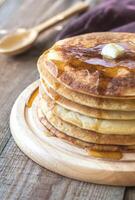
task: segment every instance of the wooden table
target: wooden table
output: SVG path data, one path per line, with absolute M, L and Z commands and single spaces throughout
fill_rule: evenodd
M 55 36 L 57 32 L 58 26 L 41 35 L 41 36 L 33 48 L 33 49 L 22 55 L 14 57 L 6 57 L 2 55 L 0 57 L 0 95 L 1 93 L 0 102 L 0 200 L 15 200 L 19 199 L 24 200 L 30 199 L 31 200 L 73 200 L 71 199 L 80 200 L 122 200 L 131 200 L 135 199 L 135 192 L 134 188 L 115 187 L 85 183 L 69 179 L 53 173 L 39 166 L 22 153 L 15 143 L 11 135 L 9 127 L 9 117 L 12 106 L 15 100 L 19 94 L 25 87 L 38 78 L 38 74 L 36 66 L 36 63 L 39 56 L 44 50 L 51 46 L 54 41 Z M 33 0 L 7 0 L 0 8 L 0 28 L 5 28 L 12 29 L 18 27 L 30 27 L 39 23 L 71 5 L 76 0 L 39 0 L 41 1 Z

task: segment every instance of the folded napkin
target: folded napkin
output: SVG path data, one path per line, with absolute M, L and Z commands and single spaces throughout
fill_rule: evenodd
M 57 40 L 68 37 L 86 33 L 95 32 L 109 31 L 124 32 L 135 32 L 135 0 L 104 0 L 103 2 L 93 8 L 88 10 L 84 13 L 76 18 L 71 20 L 65 25 L 63 29 L 58 35 L 56 39 Z

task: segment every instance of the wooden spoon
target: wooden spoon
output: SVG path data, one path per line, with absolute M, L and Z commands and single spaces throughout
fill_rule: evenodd
M 16 55 L 21 53 L 25 51 L 31 47 L 38 37 L 41 32 L 44 31 L 60 22 L 77 13 L 81 12 L 85 10 L 89 7 L 88 3 L 84 2 L 78 2 L 70 8 L 64 11 L 48 20 L 30 29 L 18 29 L 14 32 L 11 34 L 4 36 L 0 41 L 0 53 L 2 53 L 8 55 Z

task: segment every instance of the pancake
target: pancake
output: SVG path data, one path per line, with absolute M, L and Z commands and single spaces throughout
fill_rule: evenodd
M 66 141 L 67 141 L 72 144 L 78 146 L 82 148 L 88 148 L 92 150 L 101 151 L 112 151 L 131 152 L 133 150 L 135 150 L 135 145 L 126 146 L 120 145 L 104 145 L 96 144 L 85 142 L 81 140 L 75 138 L 67 135 L 65 133 L 61 132 L 55 128 L 55 127 L 51 125 L 43 114 L 41 110 L 39 108 L 38 111 L 38 115 L 39 121 L 43 124 L 45 129 L 45 134 L 47 131 L 47 135 L 54 136 L 59 137 L 57 138 L 64 139 Z
M 84 129 L 82 129 L 76 126 L 64 121 L 57 116 L 49 112 L 49 114 L 45 112 L 41 109 L 40 104 L 38 108 L 42 111 L 44 115 L 52 126 L 53 126 L 60 131 L 65 133 L 66 134 L 70 136 L 81 140 L 87 142 L 99 144 L 114 145 L 135 145 L 135 135 L 119 135 L 105 134 L 99 133 L 92 131 Z
M 58 95 L 56 96 L 56 100 L 59 96 L 59 95 L 64 97 L 69 100 L 77 103 L 83 105 L 88 106 L 92 108 L 102 109 L 107 110 L 126 111 L 135 111 L 135 100 L 133 99 L 106 99 L 102 98 L 94 97 L 76 92 L 67 88 L 58 82 L 57 79 L 52 76 L 44 66 L 42 60 L 42 56 L 38 63 L 38 69 L 40 74 L 40 78 L 46 83 L 48 87 L 52 88 Z
M 55 104 L 53 100 L 49 99 L 44 100 L 46 99 L 41 98 L 40 101 L 40 106 L 43 112 L 50 116 L 51 115 L 53 114 L 58 117 L 62 119 L 62 120 L 72 124 L 83 129 L 85 129 L 97 132 L 98 133 L 108 134 L 127 135 L 131 135 L 131 134 L 135 135 L 135 120 L 132 120 L 124 121 L 124 124 L 122 120 L 108 120 L 92 118 L 78 113 L 65 108 L 57 104 Z
M 120 159 L 124 152 L 135 152 L 135 70 L 135 34 L 131 33 L 120 33 L 106 32 L 104 33 L 93 33 L 65 39 L 57 42 L 48 50 L 42 54 L 38 61 L 38 69 L 40 74 L 39 99 L 37 111 L 39 120 L 44 126 L 48 133 L 87 150 L 90 153 L 95 150 L 97 156 L 102 152 L 109 156 L 112 151 L 116 157 L 114 158 Z M 110 48 L 108 52 L 108 45 L 110 45 Z M 103 52 L 107 47 L 107 50 Z
M 74 111 L 87 116 L 96 118 L 101 119 L 110 119 L 127 120 L 131 120 L 135 119 L 135 112 L 133 111 L 126 112 L 124 111 L 117 111 L 96 109 L 87 106 L 81 105 L 65 98 L 60 95 L 57 94 L 54 90 L 47 86 L 47 84 L 42 80 L 40 80 L 40 92 L 42 96 L 43 99 L 44 97 L 46 101 L 48 99 L 52 100 L 51 99 L 59 105 L 60 105 L 63 107 L 72 111 Z
M 65 85 L 66 87 L 78 92 L 94 96 L 111 97 L 126 97 L 130 96 L 135 98 L 135 37 L 135 33 L 121 33 L 105 32 L 101 33 L 92 33 L 69 38 L 59 41 L 53 45 L 53 47 L 44 53 L 39 59 L 41 63 L 41 58 L 43 64 L 49 71 L 60 83 Z M 114 59 L 107 59 L 102 56 L 101 52 L 104 46 L 109 43 L 115 43 L 121 45 L 124 49 L 124 53 L 121 57 Z

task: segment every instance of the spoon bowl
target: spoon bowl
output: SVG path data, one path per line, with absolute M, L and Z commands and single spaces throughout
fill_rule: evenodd
M 15 32 L 5 36 L 0 40 L 0 53 L 6 54 L 7 55 L 11 55 L 11 56 L 19 54 L 25 51 L 31 47 L 37 38 L 38 36 L 38 32 L 36 30 L 32 29 L 29 30 L 25 29 L 20 29 L 16 31 Z

